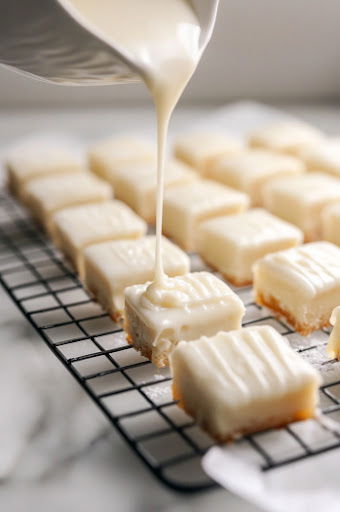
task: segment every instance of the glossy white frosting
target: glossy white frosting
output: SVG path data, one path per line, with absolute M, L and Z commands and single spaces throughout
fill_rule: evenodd
M 165 204 L 168 203 L 188 212 L 191 215 L 197 215 L 201 216 L 218 208 L 226 207 L 244 209 L 248 206 L 249 202 L 247 196 L 242 193 L 210 180 L 199 180 L 189 184 L 185 184 L 172 189 L 167 190 L 165 194 Z
M 268 199 L 269 207 L 271 201 L 275 202 L 276 196 L 284 197 L 298 200 L 301 205 L 319 202 L 319 201 L 340 199 L 340 180 L 322 173 L 308 173 L 300 176 L 279 179 L 275 180 L 267 185 L 266 192 Z
M 334 175 L 340 177 L 340 140 L 337 139 L 325 138 L 318 143 L 304 150 L 301 155 L 302 158 L 305 162 L 309 170 L 323 171 Z
M 170 356 L 170 364 L 174 381 L 174 388 L 182 406 L 188 411 L 214 436 L 221 439 L 228 439 L 242 433 L 284 424 L 294 419 L 295 414 L 314 415 L 317 402 L 317 387 L 322 382 L 317 371 L 299 355 L 292 350 L 287 342 L 276 330 L 269 326 L 256 326 L 229 332 L 221 332 L 210 338 L 204 336 L 190 343 L 180 342 Z
M 310 145 L 317 143 L 322 137 L 321 132 L 315 128 L 307 124 L 300 121 L 283 121 L 268 125 L 258 129 L 252 133 L 249 140 L 251 145 L 264 147 L 272 150 L 298 154 L 301 150 Z
M 304 170 L 304 165 L 302 161 L 292 156 L 275 153 L 267 150 L 257 149 L 249 149 L 238 154 L 230 155 L 217 159 L 215 163 L 211 168 L 209 172 L 208 177 L 230 186 L 248 193 L 254 206 L 261 206 L 263 202 L 263 189 L 266 183 L 273 178 L 301 174 Z
M 135 238 L 146 233 L 147 226 L 145 222 L 136 215 L 130 208 L 120 201 L 116 200 L 112 200 L 103 202 L 66 208 L 58 212 L 54 216 L 54 221 L 58 230 L 62 232 L 63 236 L 69 239 L 74 247 L 81 248 L 91 243 L 100 242 L 104 239 Z
M 145 290 L 142 297 L 143 306 L 153 308 L 182 308 L 187 309 L 200 305 L 207 306 L 212 303 L 216 303 L 226 297 L 232 296 L 234 298 L 234 292 L 221 280 L 212 274 L 207 272 L 200 272 L 198 273 L 193 273 L 166 279 L 160 286 L 156 283 L 151 283 Z
M 200 372 L 211 379 L 210 387 L 221 385 L 228 390 L 225 400 L 247 400 L 265 395 L 289 393 L 307 377 L 319 380 L 318 373 L 289 347 L 288 343 L 276 330 L 269 326 L 261 326 L 257 327 L 250 327 L 235 331 L 218 333 L 212 338 L 204 337 L 191 344 L 181 342 L 176 349 L 176 356 L 188 357 L 196 372 Z
M 307 297 L 312 298 L 329 290 L 340 288 L 340 249 L 336 246 L 328 242 L 314 242 L 290 249 L 267 255 L 255 265 L 267 269 L 289 283 L 293 283 L 296 288 Z M 280 296 L 280 289 L 278 293 Z
M 245 188 L 248 182 L 260 177 L 270 176 L 274 174 L 284 172 L 293 174 L 301 172 L 305 169 L 303 165 L 297 158 L 286 155 L 280 155 L 276 153 L 264 150 L 250 149 L 241 153 L 223 157 L 217 160 L 212 170 L 211 174 L 215 179 L 220 177 L 222 180 L 224 174 L 230 175 L 230 179 L 234 180 L 241 188 Z
M 144 161 L 128 162 L 117 167 L 116 174 L 117 178 L 117 193 L 122 195 L 125 187 L 131 187 L 135 189 L 141 194 L 145 191 L 151 190 L 156 191 L 157 181 L 157 165 L 156 158 Z M 165 163 L 164 170 L 164 185 L 167 186 L 189 182 L 190 182 L 198 178 L 191 168 L 178 160 L 170 159 Z
M 75 171 L 80 171 L 83 167 L 80 159 L 76 152 L 61 145 L 55 144 L 49 144 L 45 142 L 37 143 L 27 144 L 17 148 L 12 151 L 7 160 L 7 164 L 16 181 L 22 183 L 37 176 L 45 176 L 50 174 Z
M 119 136 L 114 136 L 98 142 L 89 149 L 89 157 L 91 168 L 96 172 L 104 177 L 108 178 L 113 175 L 117 167 L 122 164 L 133 161 L 141 161 L 150 159 L 155 157 L 156 150 L 152 143 L 137 136 L 129 135 L 123 135 Z
M 184 134 L 177 138 L 174 145 L 174 151 L 176 156 L 199 171 L 204 175 L 212 163 L 216 158 L 225 154 L 229 154 L 236 153 L 242 150 L 243 146 L 241 142 L 233 136 L 218 132 L 193 132 Z
M 138 349 L 147 347 L 152 353 L 152 359 L 159 367 L 167 363 L 167 356 L 180 340 L 194 340 L 202 334 L 212 335 L 221 330 L 229 330 L 239 328 L 245 311 L 244 305 L 237 295 L 221 280 L 209 272 L 197 272 L 165 279 L 162 283 L 147 283 L 130 287 L 125 290 L 125 311 L 129 335 L 133 343 Z
M 234 215 L 219 217 L 205 221 L 201 226 L 202 232 L 208 232 L 214 234 L 232 242 L 238 247 L 253 247 L 255 251 L 259 246 L 265 243 L 279 241 L 284 239 L 296 241 L 296 244 L 302 242 L 303 236 L 301 230 L 271 214 L 263 209 L 255 208 L 248 211 Z
M 96 287 L 104 306 L 112 312 L 116 309 L 122 313 L 124 306 L 124 288 L 139 283 L 144 283 L 153 279 L 155 268 L 155 249 L 156 241 L 155 236 L 148 236 L 135 240 L 122 240 L 97 244 L 84 249 L 85 275 L 85 284 L 88 289 Z M 190 269 L 190 260 L 186 254 L 164 237 L 162 245 L 162 255 L 166 272 L 171 276 L 187 273 Z
M 27 200 L 39 203 L 40 207 L 46 212 L 53 212 L 61 208 L 81 203 L 92 202 L 110 199 L 113 194 L 111 186 L 106 182 L 87 172 L 75 173 L 67 175 L 38 178 L 27 184 L 26 189 Z
M 149 236 L 136 240 L 124 240 L 104 243 L 95 245 L 86 249 L 86 254 L 89 259 L 93 259 L 104 274 L 109 275 L 112 273 L 119 275 L 120 272 L 125 274 L 129 273 L 132 277 L 134 272 L 144 272 L 149 275 L 154 269 L 155 256 L 154 252 L 155 246 L 155 236 Z M 167 239 L 163 238 L 163 255 L 165 263 L 168 267 L 182 266 L 189 267 L 189 259 L 187 255 Z

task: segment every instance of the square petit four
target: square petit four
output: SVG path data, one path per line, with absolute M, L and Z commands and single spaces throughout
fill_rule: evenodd
M 208 220 L 199 226 L 197 250 L 203 260 L 217 270 L 229 281 L 234 285 L 239 286 L 249 285 L 252 281 L 252 266 L 259 259 L 269 253 L 293 247 L 303 242 L 303 233 L 297 228 L 261 209 L 253 209 L 243 213 Z
M 185 134 L 177 138 L 174 147 L 174 153 L 176 157 L 197 170 L 204 177 L 215 158 L 225 154 L 231 154 L 236 153 L 242 150 L 242 143 L 237 139 L 229 135 L 217 132 L 195 132 Z
M 304 164 L 299 160 L 294 157 L 286 155 L 280 155 L 272 152 L 261 150 L 252 150 L 250 149 L 239 154 L 227 156 L 217 159 L 210 169 L 208 177 L 222 183 L 247 193 L 250 197 L 252 206 L 263 206 L 263 189 L 266 183 L 275 178 L 301 174 L 304 170 Z
M 157 165 L 155 160 L 151 160 L 147 162 L 129 163 L 117 168 L 115 183 L 115 196 L 127 204 L 139 215 L 146 221 L 151 224 L 155 222 L 156 208 L 157 172 Z M 184 164 L 175 160 L 171 160 L 165 163 L 164 176 L 164 186 L 166 190 L 170 189 L 174 186 L 189 183 L 198 179 L 197 174 Z
M 301 153 L 301 157 L 306 164 L 307 170 L 323 172 L 333 175 L 340 178 L 340 139 L 324 138 L 318 143 L 307 148 Z
M 330 323 L 333 327 L 333 328 L 329 337 L 328 343 L 326 349 L 326 350 L 330 357 L 335 358 L 339 360 L 340 358 L 340 306 L 337 306 L 333 311 L 330 318 Z
M 282 153 L 286 153 L 299 156 L 304 149 L 318 143 L 323 137 L 322 132 L 306 123 L 299 121 L 281 121 L 259 128 L 250 135 L 248 142 L 251 147 L 262 148 Z
M 329 204 L 333 202 L 340 201 L 340 180 L 322 173 L 308 173 L 301 176 L 274 180 L 265 187 L 264 194 L 264 204 L 265 208 L 275 215 L 299 227 L 304 233 L 305 241 L 312 241 L 320 239 L 322 235 L 321 230 L 321 222 L 322 210 Z
M 328 242 L 315 242 L 270 254 L 255 263 L 254 268 L 254 287 L 255 299 L 258 304 L 266 306 L 285 318 L 301 335 L 308 335 L 313 331 L 329 325 L 329 321 L 333 308 L 340 303 L 340 248 Z
M 340 199 L 339 202 L 336 202 L 327 206 L 322 210 L 321 221 L 322 227 L 321 229 L 322 239 L 333 243 L 340 246 Z
M 8 185 L 12 193 L 22 200 L 24 200 L 25 185 L 33 179 L 54 175 L 58 175 L 84 171 L 84 167 L 77 153 L 69 148 L 59 144 L 53 144 L 45 142 L 41 145 L 35 142 L 24 144 L 19 146 L 11 152 L 7 159 L 6 165 L 8 171 L 7 175 Z
M 117 320 L 122 317 L 124 309 L 124 291 L 126 287 L 137 284 L 142 284 L 153 279 L 155 270 L 155 252 L 156 238 L 152 235 L 135 240 L 123 240 L 103 243 L 90 246 L 84 250 L 84 285 L 98 301 L 109 313 L 113 319 Z M 184 252 L 169 241 L 164 238 L 162 242 L 162 252 L 165 272 L 170 276 L 175 276 L 190 272 L 190 260 Z
M 148 140 L 132 135 L 121 135 L 119 136 L 113 136 L 107 139 L 98 142 L 91 147 L 88 154 L 89 165 L 91 170 L 100 177 L 108 181 L 115 187 L 115 170 L 121 165 L 130 162 L 140 162 L 149 160 L 155 158 L 156 150 L 153 144 Z
M 125 327 L 128 341 L 144 356 L 150 359 L 156 366 L 160 367 L 168 365 L 168 357 L 178 342 L 182 340 L 188 341 L 197 339 L 201 335 L 211 336 L 222 330 L 226 331 L 240 328 L 245 309 L 241 300 L 224 282 L 209 272 L 197 272 L 166 279 L 160 288 L 154 283 L 147 283 L 130 287 L 125 290 Z
M 243 434 L 247 434 L 271 428 L 281 427 L 291 422 L 316 417 L 318 400 L 318 388 L 321 383 L 320 375 L 313 367 L 291 348 L 285 339 L 276 330 L 269 326 L 256 326 L 228 332 L 221 332 L 210 338 L 205 336 L 191 343 L 180 342 L 170 356 L 170 363 L 173 380 L 173 397 L 186 412 L 193 416 L 200 426 L 219 442 L 229 441 Z
M 147 226 L 145 222 L 140 218 L 125 204 L 117 200 L 112 200 L 96 203 L 70 207 L 57 212 L 53 217 L 54 228 L 53 229 L 53 241 L 61 250 L 77 270 L 81 277 L 83 276 L 83 252 L 85 248 L 91 245 L 110 240 L 127 239 L 136 239 L 141 237 L 146 234 Z
M 171 188 L 165 191 L 164 197 L 163 226 L 164 233 L 175 240 L 182 248 L 189 251 L 194 251 L 196 248 L 197 234 L 197 228 L 202 221 L 219 216 L 237 213 L 246 210 L 249 205 L 249 200 L 247 195 L 215 182 L 208 180 L 200 180 Z
M 105 201 L 112 198 L 113 193 L 110 185 L 104 181 L 89 173 L 84 172 L 60 176 L 54 176 L 42 178 L 38 178 L 29 182 L 25 188 L 25 204 L 32 214 L 44 227 L 48 233 L 52 234 L 53 230 L 53 214 L 62 209 L 71 206 Z

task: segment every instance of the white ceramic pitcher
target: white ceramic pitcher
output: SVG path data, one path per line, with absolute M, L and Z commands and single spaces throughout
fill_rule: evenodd
M 68 0 L 0 0 L 0 63 L 14 68 L 18 71 L 46 81 L 68 85 L 95 85 L 137 81 L 140 79 L 140 71 L 136 63 L 127 58 L 123 51 L 119 51 L 111 45 L 101 36 L 93 32 L 89 26 L 84 24 L 76 12 L 71 8 Z M 191 0 L 202 27 L 201 45 L 202 51 L 210 39 L 215 21 L 219 0 Z

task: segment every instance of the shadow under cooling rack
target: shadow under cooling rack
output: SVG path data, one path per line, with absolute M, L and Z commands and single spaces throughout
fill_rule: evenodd
M 184 491 L 196 491 L 206 489 L 215 485 L 204 473 L 201 467 L 201 457 L 214 442 L 172 401 L 170 376 L 168 368 L 159 370 L 126 343 L 123 331 L 88 295 L 68 265 L 16 203 L 3 191 L 0 195 L 0 280 L 5 290 L 52 351 L 64 365 L 117 429 L 132 449 L 161 481 L 174 489 Z M 307 439 L 297 423 L 279 431 L 269 431 L 256 434 L 237 441 L 253 452 L 262 468 L 267 470 L 335 448 L 340 446 L 340 436 L 312 419 Z M 236 290 L 246 306 L 245 325 L 264 323 L 271 324 L 282 334 L 288 336 L 292 345 L 300 351 L 313 354 L 327 340 L 327 332 L 320 331 L 317 344 L 307 344 L 285 324 L 277 320 L 252 302 L 250 287 Z M 322 387 L 320 391 L 323 412 L 336 419 L 340 419 L 340 381 L 333 381 Z M 193 270 L 201 270 L 204 266 L 197 256 L 191 255 Z

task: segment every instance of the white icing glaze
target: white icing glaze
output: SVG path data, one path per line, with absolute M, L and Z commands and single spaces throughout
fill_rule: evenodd
M 327 242 L 316 242 L 268 255 L 256 264 L 263 265 L 270 269 L 288 281 L 295 281 L 302 291 L 310 297 L 314 297 L 318 294 L 340 286 L 340 249 L 336 246 Z
M 248 200 L 246 195 L 242 193 L 215 182 L 208 180 L 198 180 L 193 183 L 185 184 L 172 189 L 167 190 L 165 194 L 166 201 L 179 207 L 188 210 L 193 215 L 198 214 L 202 214 L 206 211 L 210 211 L 217 208 L 225 206 L 239 205 L 248 206 Z
M 89 173 L 85 172 L 81 173 L 74 173 L 61 176 L 55 176 L 38 178 L 28 183 L 26 187 L 26 193 L 29 201 L 31 199 L 39 201 L 46 211 L 51 212 L 59 208 L 75 204 L 80 200 L 86 203 L 87 198 L 90 201 L 109 199 L 112 197 L 112 190 L 109 184 Z
M 118 165 L 136 160 L 141 161 L 146 160 L 150 158 L 155 157 L 156 151 L 152 143 L 137 136 L 129 135 L 123 135 L 121 136 L 113 136 L 97 143 L 92 146 L 89 151 L 90 161 L 96 166 L 98 163 L 110 170 L 110 168 L 114 168 Z
M 307 167 L 312 170 L 322 170 L 338 176 L 340 176 L 340 141 L 332 139 L 323 139 L 318 143 L 304 150 L 301 156 L 306 163 Z
M 191 4 L 185 0 L 143 0 L 116 0 L 112 2 L 105 0 L 70 0 L 74 8 L 103 36 L 116 47 L 121 48 L 138 69 L 153 98 L 157 114 L 157 135 L 158 139 L 157 172 L 156 257 L 155 279 L 160 285 L 165 277 L 161 255 L 164 176 L 164 169 L 166 142 L 169 121 L 174 108 L 197 65 L 202 52 L 200 46 L 201 28 Z
M 183 360 L 194 369 L 195 375 L 201 375 L 207 394 L 214 398 L 217 402 L 223 401 L 225 406 L 237 409 L 242 404 L 249 403 L 250 408 L 254 400 L 254 408 L 256 403 L 269 397 L 281 398 L 286 394 L 293 393 L 309 381 L 314 381 L 316 385 L 321 383 L 320 374 L 291 349 L 286 341 L 276 330 L 269 326 L 259 326 L 228 332 L 221 332 L 210 338 L 204 336 L 192 343 L 180 342 L 171 357 L 172 369 L 176 374 L 176 366 Z M 214 392 L 222 386 L 223 393 Z M 198 392 L 193 388 L 192 393 Z
M 134 234 L 144 235 L 146 231 L 146 223 L 135 214 L 130 208 L 120 201 L 113 200 L 105 202 L 67 208 L 60 211 L 54 217 L 54 221 L 59 229 L 72 240 L 74 246 L 81 247 L 96 240 L 105 237 L 120 238 L 126 238 L 133 237 Z
M 155 307 L 164 308 L 188 308 L 203 304 L 208 305 L 234 293 L 225 284 L 222 280 L 216 278 L 213 274 L 206 272 L 200 272 L 198 273 L 193 273 L 166 279 L 162 285 L 158 287 L 157 283 L 151 283 L 143 294 L 142 301 L 143 306 L 151 308 Z
M 19 147 L 11 153 L 7 160 L 8 165 L 18 181 L 23 182 L 30 178 L 37 176 L 41 176 L 64 171 L 80 171 L 82 167 L 80 158 L 71 150 L 62 146 L 54 145 L 32 143 Z
M 217 177 L 222 176 L 226 172 L 237 182 L 241 188 L 246 188 L 248 183 L 260 177 L 270 176 L 279 172 L 296 173 L 302 172 L 304 168 L 303 164 L 299 160 L 294 157 L 273 153 L 269 151 L 259 150 L 254 150 L 245 151 L 235 155 L 230 155 L 217 160 L 211 171 L 212 176 Z
M 174 150 L 176 156 L 185 162 L 191 165 L 204 174 L 207 170 L 207 168 L 216 158 L 229 153 L 239 152 L 243 147 L 240 141 L 233 137 L 228 135 L 216 132 L 196 132 L 184 134 L 175 141 Z
M 325 200 L 333 200 L 340 199 L 340 181 L 334 177 L 319 173 L 309 173 L 299 176 L 279 179 L 275 180 L 268 184 L 268 195 L 274 192 L 283 197 L 292 198 L 297 199 L 302 205 Z
M 255 208 L 243 213 L 227 216 L 215 218 L 204 222 L 201 227 L 203 232 L 207 231 L 233 241 L 237 246 L 252 247 L 257 248 L 263 244 L 277 240 L 290 239 L 296 240 L 296 243 L 302 242 L 303 238 L 302 232 L 294 226 L 272 215 L 268 212 L 262 209 Z
M 259 129 L 251 135 L 250 140 L 251 143 L 272 149 L 278 151 L 291 151 L 300 150 L 309 145 L 318 142 L 322 137 L 322 133 L 315 128 L 305 123 L 297 121 L 286 121 L 269 125 Z
M 125 270 L 125 272 L 130 270 L 132 275 L 137 269 L 142 272 L 146 269 L 153 268 L 155 260 L 155 247 L 156 241 L 155 236 L 148 236 L 137 240 L 124 240 L 100 244 L 86 249 L 86 253 L 90 258 L 92 254 L 97 262 L 98 266 L 102 266 L 104 271 L 109 271 L 114 265 L 118 265 L 118 270 Z M 166 266 L 171 266 L 185 262 L 188 266 L 188 257 L 179 248 L 164 238 L 163 243 L 163 255 Z
M 125 313 L 131 339 L 134 344 L 149 349 L 152 353 L 152 361 L 161 366 L 166 363 L 170 349 L 173 349 L 180 340 L 195 340 L 203 334 L 212 335 L 221 330 L 227 331 L 241 327 L 241 321 L 245 311 L 244 305 L 237 295 L 221 280 L 212 274 L 205 272 L 199 272 L 165 279 L 161 286 L 156 283 L 147 283 L 130 287 L 125 290 Z
M 87 247 L 84 251 L 85 275 L 85 284 L 89 290 L 94 289 L 113 314 L 115 309 L 122 314 L 124 307 L 124 288 L 139 283 L 144 283 L 152 280 L 155 263 L 155 247 L 156 243 L 155 236 L 149 236 L 135 240 L 123 240 L 101 243 Z M 162 254 L 166 271 L 170 276 L 187 273 L 190 269 L 190 260 L 186 254 L 168 240 L 164 238 L 162 246 Z
M 126 183 L 138 188 L 140 191 L 152 189 L 156 190 L 157 182 L 157 163 L 155 159 L 150 159 L 149 161 L 139 162 L 130 162 L 117 168 L 116 176 L 120 189 Z M 164 186 L 189 182 L 194 181 L 197 177 L 196 173 L 190 169 L 187 165 L 175 160 L 168 160 L 164 166 Z

